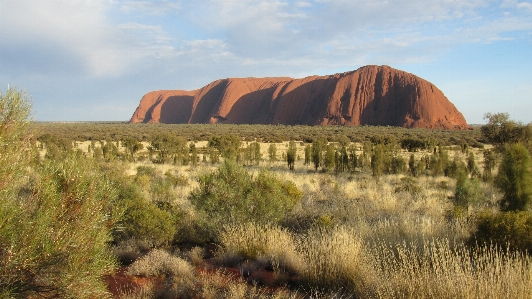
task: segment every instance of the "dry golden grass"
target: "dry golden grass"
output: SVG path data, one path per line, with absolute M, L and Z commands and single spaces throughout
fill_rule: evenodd
M 236 255 L 249 259 L 269 261 L 274 264 L 277 269 L 297 271 L 302 267 L 300 259 L 298 255 L 295 241 L 293 235 L 286 230 L 276 226 L 268 225 L 258 225 L 251 223 L 239 225 L 224 226 L 220 239 L 222 248 L 219 258 L 223 260 L 226 257 Z
M 413 243 L 409 244 L 405 243 L 392 246 L 388 246 L 381 244 L 371 248 L 366 252 L 366 285 L 363 296 L 369 298 L 500 298 L 531 298 L 532 278 L 532 267 L 530 258 L 521 254 L 508 254 L 498 248 L 488 247 L 472 250 L 463 246 L 451 246 L 448 240 L 431 240 L 419 244 Z
M 300 276 L 300 292 L 283 290 L 269 293 L 236 278 L 229 279 L 225 273 L 198 273 L 190 280 L 196 282 L 194 291 L 197 298 L 302 298 L 301 293 L 309 298 L 532 298 L 532 269 L 529 257 L 517 254 L 506 254 L 495 248 L 472 249 L 462 245 L 474 229 L 475 215 L 482 210 L 495 208 L 500 194 L 488 185 L 482 184 L 485 201 L 457 214 L 453 200 L 455 181 L 446 177 L 425 177 L 410 178 L 403 175 L 386 175 L 375 179 L 367 171 L 351 174 L 314 173 L 312 166 L 304 166 L 302 160 L 296 162 L 296 171 L 288 171 L 284 161 L 267 162 L 268 144 L 260 144 L 264 159 L 260 166 L 246 167 L 255 176 L 263 167 L 273 171 L 280 179 L 294 182 L 304 194 L 302 201 L 293 209 L 282 226 L 246 224 L 228 226 L 223 230 L 218 258 L 222 260 L 236 257 L 272 263 L 280 278 L 285 270 Z M 186 197 L 195 186 L 198 175 L 213 171 L 218 166 L 200 162 L 198 167 L 165 165 L 153 165 L 163 173 L 169 171 L 187 176 L 189 184 L 175 188 L 174 202 L 192 219 L 196 217 L 194 209 Z M 196 265 L 201 264 L 201 249 L 189 253 L 189 259 Z M 278 159 L 289 143 L 277 144 Z M 475 149 L 476 165 L 481 166 L 482 153 Z M 151 165 L 149 161 L 131 165 L 131 175 L 138 165 Z M 456 154 L 463 160 L 467 156 L 459 152 L 449 152 L 450 157 Z M 188 277 L 193 271 L 184 266 L 183 276 Z M 304 157 L 303 147 L 298 144 L 298 156 Z M 417 157 L 427 153 L 415 153 Z M 402 153 L 406 158 L 410 153 Z

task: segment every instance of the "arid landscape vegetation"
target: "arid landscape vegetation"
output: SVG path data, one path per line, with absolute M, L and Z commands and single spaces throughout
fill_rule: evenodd
M 530 155 L 532 148 L 532 126 L 513 121 L 507 113 L 486 114 L 487 124 L 467 130 L 435 130 L 377 126 L 310 126 L 199 124 L 43 123 L 30 121 L 30 104 L 22 92 L 10 89 L 0 96 L 0 298 L 449 298 L 531 298 L 532 281 L 532 211 L 532 179 Z

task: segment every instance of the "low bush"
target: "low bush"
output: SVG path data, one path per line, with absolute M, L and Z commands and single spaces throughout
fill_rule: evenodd
M 111 240 L 110 231 L 114 226 L 119 211 L 113 211 L 116 207 L 117 192 L 114 188 L 97 169 L 93 167 L 90 161 L 77 157 L 68 157 L 62 163 L 51 161 L 36 169 L 27 185 L 19 191 L 17 198 L 3 198 L 0 209 L 0 293 L 5 293 L 9 297 L 25 298 L 43 296 L 53 298 L 100 298 L 108 296 L 101 277 L 115 269 L 115 260 L 107 245 Z
M 153 203 L 152 203 L 141 198 L 131 199 L 124 215 L 122 222 L 123 229 L 119 239 L 126 240 L 132 238 L 146 242 L 154 246 L 162 246 L 170 244 L 173 240 L 177 230 L 176 223 L 176 215 L 167 210 L 163 210 Z
M 248 222 L 261 223 L 278 223 L 294 206 L 301 198 L 302 194 L 293 183 L 278 179 L 275 175 L 262 170 L 254 179 L 243 167 L 227 160 L 216 172 L 198 177 L 199 187 L 192 191 L 189 199 L 208 222 L 204 222 L 211 234 L 209 238 L 213 240 L 217 239 L 216 235 L 224 223 L 244 223 Z
M 525 252 L 532 253 L 532 213 L 528 211 L 521 211 L 519 212 L 509 212 L 487 213 L 482 214 L 478 217 L 477 224 L 477 230 L 470 239 L 470 243 L 490 244 L 494 244 L 502 248 L 508 248 L 511 250 L 517 250 Z

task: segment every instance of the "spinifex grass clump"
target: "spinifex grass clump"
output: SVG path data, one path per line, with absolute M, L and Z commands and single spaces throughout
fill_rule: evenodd
M 301 277 L 304 285 L 310 288 L 315 288 L 329 290 L 344 290 L 348 293 L 355 293 L 364 283 L 363 278 L 362 255 L 363 243 L 357 235 L 356 231 L 350 228 L 344 227 L 338 227 L 331 229 L 317 229 L 309 231 L 306 235 L 301 236 L 298 245 L 298 251 L 302 259 Z
M 257 259 L 269 261 L 276 267 L 283 270 L 288 270 L 298 272 L 301 266 L 300 261 L 293 235 L 283 228 L 271 225 L 258 225 L 251 223 L 237 225 L 225 225 L 220 236 L 220 241 L 222 248 L 222 255 L 219 257 L 223 260 L 225 256 L 237 255 L 245 259 L 257 260 Z
M 411 243 L 405 243 L 393 246 L 378 244 L 368 250 L 366 255 L 368 264 L 373 269 L 364 273 L 367 283 L 362 290 L 363 297 L 372 298 L 521 298 L 530 298 L 530 290 L 532 286 L 532 266 L 531 261 L 527 256 L 517 253 L 509 253 L 497 247 L 482 247 L 470 249 L 464 246 L 452 246 L 445 240 L 426 241 L 421 244 Z

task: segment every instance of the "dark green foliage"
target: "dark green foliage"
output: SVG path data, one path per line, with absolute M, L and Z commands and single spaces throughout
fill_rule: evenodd
M 348 148 L 347 150 L 348 152 L 349 163 L 349 167 L 348 167 L 351 172 L 355 171 L 358 165 L 358 158 L 356 154 L 356 148 L 355 146 L 351 144 Z
M 288 166 L 290 170 L 294 170 L 295 161 L 296 159 L 297 149 L 296 145 L 294 141 L 290 141 L 288 151 L 287 149 L 286 157 Z
M 201 225 L 206 226 L 204 230 L 210 232 L 210 239 L 216 240 L 216 234 L 223 224 L 252 222 L 257 223 L 278 223 L 285 215 L 301 198 L 302 194 L 293 183 L 279 180 L 275 175 L 265 171 L 260 172 L 254 179 L 243 167 L 229 161 L 225 161 L 216 172 L 199 177 L 199 187 L 191 192 L 190 200 L 206 220 Z
M 135 161 L 135 156 L 137 152 L 143 149 L 143 144 L 139 142 L 136 138 L 126 136 L 122 138 L 122 144 L 123 146 L 126 150 L 126 159 L 128 160 Z
M 457 175 L 457 179 L 455 193 L 455 205 L 462 207 L 467 209 L 469 206 L 477 204 L 482 201 L 484 195 L 480 186 L 480 182 L 475 178 L 469 178 L 469 175 L 465 168 L 459 168 Z
M 518 211 L 516 212 L 510 212 L 488 213 L 480 215 L 477 221 L 477 230 L 470 239 L 471 243 L 489 244 L 494 244 L 499 246 L 504 249 L 517 250 L 524 252 L 532 253 L 532 213 L 528 211 Z
M 472 177 L 480 177 L 480 171 L 479 171 L 477 166 L 476 165 L 474 153 L 470 152 L 467 159 L 467 169 L 469 173 Z
M 336 162 L 335 155 L 335 150 L 333 145 L 331 144 L 327 145 L 326 146 L 324 160 L 324 167 L 326 171 L 330 171 L 334 169 L 335 167 L 335 160 Z
M 400 144 L 402 149 L 408 150 L 410 152 L 416 152 L 420 150 L 424 150 L 428 148 L 429 147 L 429 143 L 428 141 L 415 138 L 406 138 L 402 140 L 401 140 Z
M 196 167 L 199 161 L 198 152 L 194 143 L 191 143 L 189 147 L 190 149 L 190 163 L 192 167 Z
M 339 149 L 340 150 L 335 152 L 335 171 L 336 173 L 343 172 L 350 170 L 349 155 L 345 146 L 344 146 Z
M 521 123 L 510 120 L 509 113 L 495 113 L 497 114 L 487 113 L 484 118 L 488 120 L 488 124 L 481 127 L 482 136 L 489 142 L 497 146 L 499 150 L 502 150 L 502 146 L 507 143 L 515 143 L 519 142 L 527 144 L 532 138 L 532 125 L 524 125 Z
M 66 156 L 68 152 L 72 151 L 73 147 L 72 141 L 68 139 L 64 138 L 59 138 L 56 136 L 48 133 L 38 136 L 37 140 L 43 144 L 45 149 L 46 149 L 46 153 L 45 157 L 49 159 L 62 159 Z
M 320 166 L 323 166 L 324 162 L 323 152 L 327 146 L 328 142 L 326 138 L 318 138 L 314 140 L 313 140 L 311 148 L 311 156 L 314 166 L 316 172 Z
M 500 207 L 502 211 L 524 211 L 528 209 L 532 196 L 532 179 L 530 155 L 527 149 L 522 144 L 509 144 L 505 146 L 502 162 L 499 167 L 499 171 L 495 180 L 495 185 L 504 193 L 503 198 L 500 203 Z
M 101 145 L 101 149 L 103 158 L 107 161 L 110 161 L 115 159 L 118 155 L 118 149 L 116 145 L 111 141 L 107 141 L 103 142 L 102 140 Z
M 200 124 L 138 124 L 116 123 L 51 123 L 41 122 L 35 124 L 39 132 L 48 133 L 71 140 L 81 141 L 92 140 L 120 140 L 125 136 L 134 138 L 140 141 L 149 141 L 153 135 L 165 132 L 181 136 L 187 140 L 202 141 L 208 141 L 214 136 L 222 136 L 232 134 L 249 141 L 255 140 L 265 142 L 278 142 L 293 140 L 300 140 L 310 143 L 319 136 L 324 136 L 333 142 L 340 142 L 345 134 L 351 141 L 361 143 L 372 140 L 384 140 L 388 142 L 410 138 L 430 141 L 434 144 L 448 145 L 456 145 L 462 140 L 472 146 L 482 140 L 479 129 L 467 130 L 441 130 L 411 129 L 395 127 L 363 126 L 290 126 L 278 125 L 274 126 L 268 125 L 236 125 L 226 124 L 222 125 Z M 378 135 L 385 137 L 379 138 L 373 138 Z
M 391 158 L 390 165 L 390 173 L 393 174 L 402 174 L 406 172 L 407 170 L 407 163 L 405 159 L 400 156 L 396 155 Z
M 336 143 L 337 141 L 339 145 L 341 146 L 339 147 L 346 147 L 350 144 L 351 140 L 345 135 L 341 134 L 343 135 L 339 135 L 336 139 Z
M 169 244 L 172 241 L 177 230 L 176 223 L 176 212 L 172 213 L 170 205 L 169 209 L 166 201 L 158 205 L 141 198 L 137 197 L 128 202 L 128 207 L 124 215 L 123 222 L 123 233 L 121 236 L 122 239 L 135 239 L 144 241 L 154 246 L 161 246 Z
M 212 147 L 218 150 L 222 157 L 226 159 L 230 159 L 235 160 L 238 154 L 239 149 L 241 144 L 241 139 L 239 136 L 232 134 L 227 134 L 229 135 L 224 135 L 220 137 L 218 136 L 214 136 L 209 139 L 209 147 Z
M 383 144 L 379 144 L 374 147 L 372 156 L 371 157 L 371 167 L 373 176 L 378 176 L 389 173 L 389 168 L 391 160 L 386 148 Z
M 408 164 L 410 175 L 415 177 L 419 175 L 418 174 L 416 170 L 416 166 L 415 155 L 411 153 Z
M 312 150 L 311 145 L 306 145 L 305 148 L 305 156 L 304 165 L 309 165 L 311 163 L 312 159 Z
M 160 163 L 182 163 L 184 153 L 188 156 L 188 150 L 189 149 L 185 150 L 186 141 L 182 137 L 175 135 L 167 133 L 160 133 L 153 136 L 150 141 L 150 145 L 149 150 L 157 155 L 153 162 Z
M 485 182 L 490 182 L 494 179 L 493 178 L 492 172 L 496 165 L 497 159 L 495 152 L 492 150 L 485 150 L 483 153 L 483 158 L 484 156 L 483 163 L 484 169 L 482 177 Z
M 208 150 L 209 155 L 209 159 L 212 164 L 218 163 L 219 161 L 219 153 L 216 149 L 212 148 Z
M 106 296 L 106 291 L 101 279 L 102 275 L 110 272 L 115 266 L 114 259 L 106 244 L 111 241 L 110 232 L 121 213 L 118 209 L 116 188 L 92 165 L 91 161 L 79 156 L 70 155 L 62 162 L 47 162 L 43 167 L 38 167 L 29 184 L 20 191 L 17 199 L 4 199 L 0 211 L 2 222 L 0 229 L 0 248 L 9 248 L 9 251 L 0 251 L 0 289 L 21 298 L 43 295 L 56 298 L 92 298 Z
M 272 162 L 277 161 L 277 148 L 275 143 L 273 143 L 269 145 L 268 149 L 269 161 Z
M 465 171 L 467 167 L 465 163 L 461 161 L 458 155 L 455 155 L 454 159 L 450 162 L 445 170 L 445 175 L 452 178 L 457 178 L 461 170 Z

